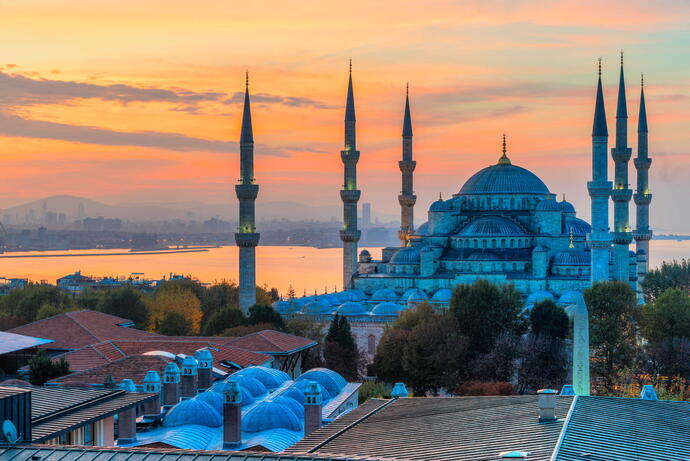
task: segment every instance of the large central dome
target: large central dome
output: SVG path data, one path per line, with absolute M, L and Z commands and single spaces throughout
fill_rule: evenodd
M 458 195 L 495 194 L 532 194 L 545 195 L 549 193 L 548 189 L 544 183 L 534 174 L 528 170 L 508 163 L 501 163 L 487 167 L 481 170 L 468 179 L 459 191 Z

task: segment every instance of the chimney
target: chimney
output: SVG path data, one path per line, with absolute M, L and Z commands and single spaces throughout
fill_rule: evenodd
M 394 398 L 406 398 L 410 395 L 409 394 L 404 383 L 400 382 L 394 384 L 394 387 L 391 393 L 391 397 Z
M 314 431 L 320 428 L 322 421 L 322 396 L 320 386 L 315 382 L 310 382 L 310 383 L 305 392 L 304 410 L 304 435 L 305 437 L 309 435 Z
M 195 357 L 198 362 L 198 390 L 201 392 L 211 387 L 211 377 L 213 362 L 213 358 L 211 353 L 208 349 L 196 350 Z
M 166 408 L 169 408 L 178 403 L 180 398 L 180 372 L 179 368 L 175 362 L 171 361 L 166 366 L 164 370 L 163 399 L 163 403 Z
M 156 417 L 160 414 L 161 404 L 160 394 L 161 388 L 161 380 L 159 374 L 155 371 L 151 370 L 147 372 L 143 381 L 144 392 L 147 393 L 156 394 L 156 398 L 145 402 L 143 414 L 150 417 Z
M 548 422 L 556 420 L 555 413 L 557 391 L 552 389 L 542 389 L 537 392 L 538 396 L 539 416 L 539 422 Z
M 223 445 L 224 449 L 233 449 L 239 447 L 242 441 L 241 428 L 241 421 L 242 415 L 241 404 L 242 396 L 240 388 L 237 382 L 231 379 L 224 385 L 222 390 L 224 399 L 223 410 Z
M 122 411 L 118 415 L 118 443 L 130 443 L 136 440 L 136 407 L 132 407 Z
M 192 398 L 197 395 L 197 360 L 191 356 L 186 356 L 182 362 L 181 383 L 181 395 L 182 399 Z

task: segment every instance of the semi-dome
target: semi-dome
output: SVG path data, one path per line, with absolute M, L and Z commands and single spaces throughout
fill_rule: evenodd
M 452 295 L 452 290 L 445 288 L 441 289 L 440 289 L 432 296 L 431 301 L 446 303 L 451 301 L 450 300 Z
M 195 399 L 199 400 L 208 404 L 221 414 L 222 414 L 224 402 L 224 397 L 222 393 L 208 390 L 198 394 Z
M 295 413 L 300 420 L 304 417 L 304 405 L 296 400 L 286 395 L 281 395 L 272 400 L 275 402 L 286 406 Z
M 397 316 L 401 312 L 406 309 L 406 307 L 392 302 L 383 302 L 378 304 L 372 309 L 371 314 L 377 316 Z
M 536 207 L 536 211 L 543 212 L 561 212 L 562 210 L 560 203 L 550 198 L 542 200 L 538 203 Z
M 440 198 L 436 201 L 432 203 L 429 209 L 430 212 L 449 212 L 453 210 L 452 203 L 449 201 L 445 201 Z
M 368 315 L 368 310 L 361 303 L 352 301 L 351 302 L 347 302 L 343 304 L 338 308 L 337 313 L 343 316 L 347 316 Z
M 328 392 L 332 396 L 338 395 L 346 385 L 347 383 L 343 377 L 335 371 L 325 368 L 314 368 L 301 375 L 297 380 L 302 381 L 307 380 L 316 382 L 324 387 Z
M 306 304 L 302 309 L 302 313 L 316 315 L 330 314 L 333 310 L 330 306 L 320 300 L 316 300 Z
M 567 216 L 565 219 L 565 226 L 564 232 L 569 235 L 572 230 L 573 235 L 582 237 L 586 235 L 591 232 L 591 228 L 590 224 L 583 220 L 573 216 Z
M 548 189 L 544 183 L 533 173 L 526 169 L 510 164 L 496 164 L 483 169 L 476 173 L 466 181 L 460 190 L 458 195 L 497 194 L 535 194 L 544 195 L 549 193 Z
M 381 288 L 373 293 L 371 297 L 371 301 L 379 302 L 388 301 L 395 301 L 399 298 L 393 289 L 387 288 Z
M 259 381 L 268 389 L 274 389 L 280 387 L 285 382 L 290 380 L 289 375 L 282 371 L 277 369 L 259 366 L 250 366 L 231 375 L 231 378 L 242 376 L 252 378 Z
M 582 250 L 573 248 L 564 250 L 557 253 L 554 257 L 553 263 L 554 265 L 577 266 L 589 266 L 591 261 L 590 260 L 590 254 Z
M 401 265 L 416 264 L 420 264 L 420 252 L 419 248 L 413 247 L 404 247 L 397 251 L 392 257 L 390 261 L 391 264 Z
M 171 427 L 194 424 L 195 425 L 201 425 L 211 427 L 218 427 L 222 425 L 223 421 L 219 412 L 215 410 L 212 406 L 205 402 L 195 398 L 180 401 L 179 403 L 172 407 L 165 417 L 162 426 Z
M 242 432 L 253 433 L 261 432 L 272 429 L 285 429 L 293 431 L 300 431 L 302 428 L 300 420 L 296 414 L 286 405 L 272 401 L 263 401 L 258 404 L 247 412 L 242 419 Z
M 427 222 L 425 222 L 418 227 L 414 233 L 418 235 L 427 235 L 429 232 L 429 223 Z
M 241 371 L 231 375 L 225 380 L 227 381 L 231 379 L 236 381 L 240 386 L 241 388 L 245 388 L 254 398 L 259 397 L 268 393 L 268 389 L 262 382 L 255 378 L 250 376 L 240 374 L 242 370 Z
M 463 237 L 490 237 L 495 236 L 499 237 L 504 236 L 523 236 L 527 234 L 514 222 L 502 217 L 494 216 L 485 216 L 472 221 L 463 228 L 457 235 Z
M 567 213 L 576 213 L 576 211 L 573 205 L 569 202 L 564 199 L 559 203 L 562 212 Z

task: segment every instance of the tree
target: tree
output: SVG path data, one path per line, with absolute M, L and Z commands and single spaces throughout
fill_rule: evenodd
M 46 382 L 51 380 L 69 374 L 69 363 L 63 358 L 57 361 L 54 361 L 46 355 L 44 351 L 39 351 L 29 362 L 29 379 L 32 385 L 41 386 Z
M 205 289 L 200 300 L 205 322 L 209 320 L 212 315 L 219 310 L 224 308 L 231 307 L 239 309 L 239 295 L 238 286 L 233 282 L 228 283 L 224 281 L 213 285 Z
M 491 350 L 497 337 L 505 331 L 519 334 L 523 332 L 525 328 L 524 322 L 521 317 L 522 305 L 521 295 L 512 284 L 496 285 L 482 279 L 477 281 L 472 285 L 459 285 L 454 289 L 450 303 L 450 310 L 456 317 L 460 333 L 467 338 L 470 352 L 474 354 L 479 353 L 486 353 Z
M 277 289 L 273 288 L 269 289 L 267 285 L 262 286 L 264 287 L 256 287 L 256 304 L 261 305 L 269 305 L 278 300 L 279 298 Z
M 569 326 L 569 319 L 565 311 L 562 307 L 558 306 L 551 300 L 547 300 L 536 303 L 530 313 L 530 331 L 536 336 L 544 335 L 553 338 L 565 339 L 568 334 Z
M 74 302 L 77 308 L 81 309 L 92 310 L 97 310 L 99 302 L 106 292 L 90 289 L 86 289 L 80 293 L 74 298 Z
M 641 283 L 644 293 L 646 302 L 652 302 L 669 288 L 675 288 L 680 290 L 689 295 L 690 295 L 690 260 L 682 259 L 681 261 L 663 262 L 660 268 L 650 270 L 645 276 Z
M 159 321 L 157 332 L 160 334 L 170 336 L 186 336 L 192 334 L 192 325 L 189 319 L 182 313 L 174 311 L 168 311 L 163 316 L 160 322 Z
M 28 323 L 34 321 L 39 310 L 44 305 L 50 305 L 64 311 L 72 306 L 72 301 L 68 295 L 60 290 L 55 286 L 46 284 L 30 283 L 22 288 L 12 290 L 5 296 L 0 297 L 0 311 L 9 316 L 15 316 L 22 319 L 23 323 Z
M 101 312 L 131 320 L 139 328 L 145 328 L 148 322 L 148 309 L 140 292 L 131 286 L 125 286 L 108 291 L 100 298 L 97 309 Z
M 152 297 L 148 299 L 149 313 L 149 331 L 157 331 L 166 313 L 175 312 L 181 315 L 189 322 L 190 326 L 189 334 L 199 334 L 200 330 L 202 314 L 200 306 L 200 302 L 196 295 L 190 290 L 180 287 L 176 287 L 172 286 L 164 290 L 158 291 Z
M 383 335 L 376 348 L 376 352 L 373 365 L 374 371 L 377 377 L 382 380 L 389 383 L 408 381 L 408 374 L 404 368 L 401 351 L 403 351 L 409 339 L 410 331 L 396 326 L 388 326 L 384 331 Z
M 496 381 L 505 382 L 509 382 L 513 380 L 516 370 L 516 362 L 520 354 L 520 337 L 508 331 L 503 331 L 496 339 L 493 346 L 489 352 L 478 354 L 471 362 L 470 366 L 467 370 L 466 378 L 469 380 L 477 380 L 485 382 Z
M 243 312 L 238 307 L 224 307 L 214 312 L 206 322 L 204 326 L 203 333 L 204 336 L 212 336 L 217 335 L 229 328 L 232 328 L 246 324 L 247 320 Z
M 220 333 L 220 336 L 231 337 L 240 337 L 259 332 L 264 330 L 273 328 L 273 324 L 263 323 L 259 323 L 254 325 L 242 325 L 231 328 L 224 330 Z
M 47 318 L 66 312 L 70 310 L 69 308 L 66 309 L 62 307 L 46 303 L 42 305 L 36 314 L 35 321 L 41 320 Z
M 620 281 L 608 281 L 595 283 L 583 293 L 590 317 L 590 342 L 593 353 L 592 368 L 594 374 L 603 378 L 605 387 L 608 392 L 613 391 L 618 374 L 632 365 L 635 354 L 635 321 L 638 311 L 635 294 L 628 283 Z
M 646 304 L 642 309 L 641 328 L 643 336 L 651 343 L 659 343 L 668 339 L 681 337 L 690 338 L 690 296 L 679 289 L 675 288 L 669 288 L 656 298 L 654 302 Z
M 322 326 L 320 323 L 302 319 L 291 319 L 286 325 L 286 331 L 291 334 L 307 338 L 317 342 L 317 346 L 307 349 L 302 359 L 302 369 L 306 370 L 323 366 L 323 346 L 325 337 L 322 331 Z
M 256 304 L 249 308 L 249 316 L 247 322 L 248 325 L 253 325 L 261 323 L 271 323 L 275 329 L 283 331 L 285 328 L 284 322 L 280 314 L 269 305 L 262 305 Z
M 359 375 L 359 353 L 354 339 L 351 333 L 351 329 L 347 318 L 336 313 L 331 323 L 325 339 L 324 352 L 325 366 L 339 373 L 347 379 L 356 379 Z

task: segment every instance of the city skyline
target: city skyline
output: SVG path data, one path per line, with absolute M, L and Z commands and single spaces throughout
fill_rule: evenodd
M 392 9 L 375 5 L 353 30 L 329 29 L 339 19 L 304 4 L 291 10 L 275 4 L 271 12 L 247 5 L 231 9 L 214 2 L 191 11 L 174 4 L 155 22 L 134 4 L 103 4 L 98 11 L 34 2 L 6 8 L 9 25 L 2 32 L 6 42 L 32 19 L 46 27 L 6 51 L 0 75 L 0 147 L 5 153 L 0 163 L 7 176 L 0 187 L 3 208 L 48 195 L 73 194 L 111 202 L 157 202 L 195 200 L 213 203 L 234 202 L 244 70 L 249 68 L 254 96 L 257 178 L 263 187 L 259 202 L 281 198 L 330 207 L 338 214 L 342 167 L 339 156 L 348 57 L 353 57 L 353 77 L 357 86 L 358 148 L 362 151 L 358 175 L 363 201 L 386 213 L 395 214 L 398 206 L 400 140 L 406 81 L 410 80 L 410 100 L 415 128 L 415 192 L 423 209 L 442 192 L 447 197 L 475 171 L 494 162 L 501 149 L 501 133 L 506 132 L 511 160 L 538 173 L 555 194 L 565 193 L 588 221 L 588 195 L 581 181 L 588 176 L 591 113 L 596 81 L 596 57 L 604 57 L 604 87 L 610 127 L 615 103 L 619 49 L 625 49 L 630 125 L 636 126 L 640 72 L 645 72 L 648 114 L 654 133 L 649 143 L 656 167 L 650 172 L 656 198 L 651 215 L 659 230 L 682 232 L 690 228 L 690 219 L 671 210 L 675 190 L 685 185 L 690 169 L 690 155 L 685 153 L 689 70 L 676 60 L 690 17 L 690 9 L 677 2 L 673 11 L 647 5 L 549 3 L 437 5 L 423 11 L 411 4 Z M 74 28 L 62 35 L 48 19 L 52 15 Z M 126 18 L 140 11 L 142 21 L 129 21 L 126 38 L 118 33 Z M 262 32 L 279 26 L 281 39 L 262 37 Z M 396 26 L 375 28 L 385 13 Z M 353 15 L 366 8 L 356 3 L 344 15 Z M 304 40 L 310 33 L 325 40 Z M 184 26 L 189 35 L 175 35 Z

